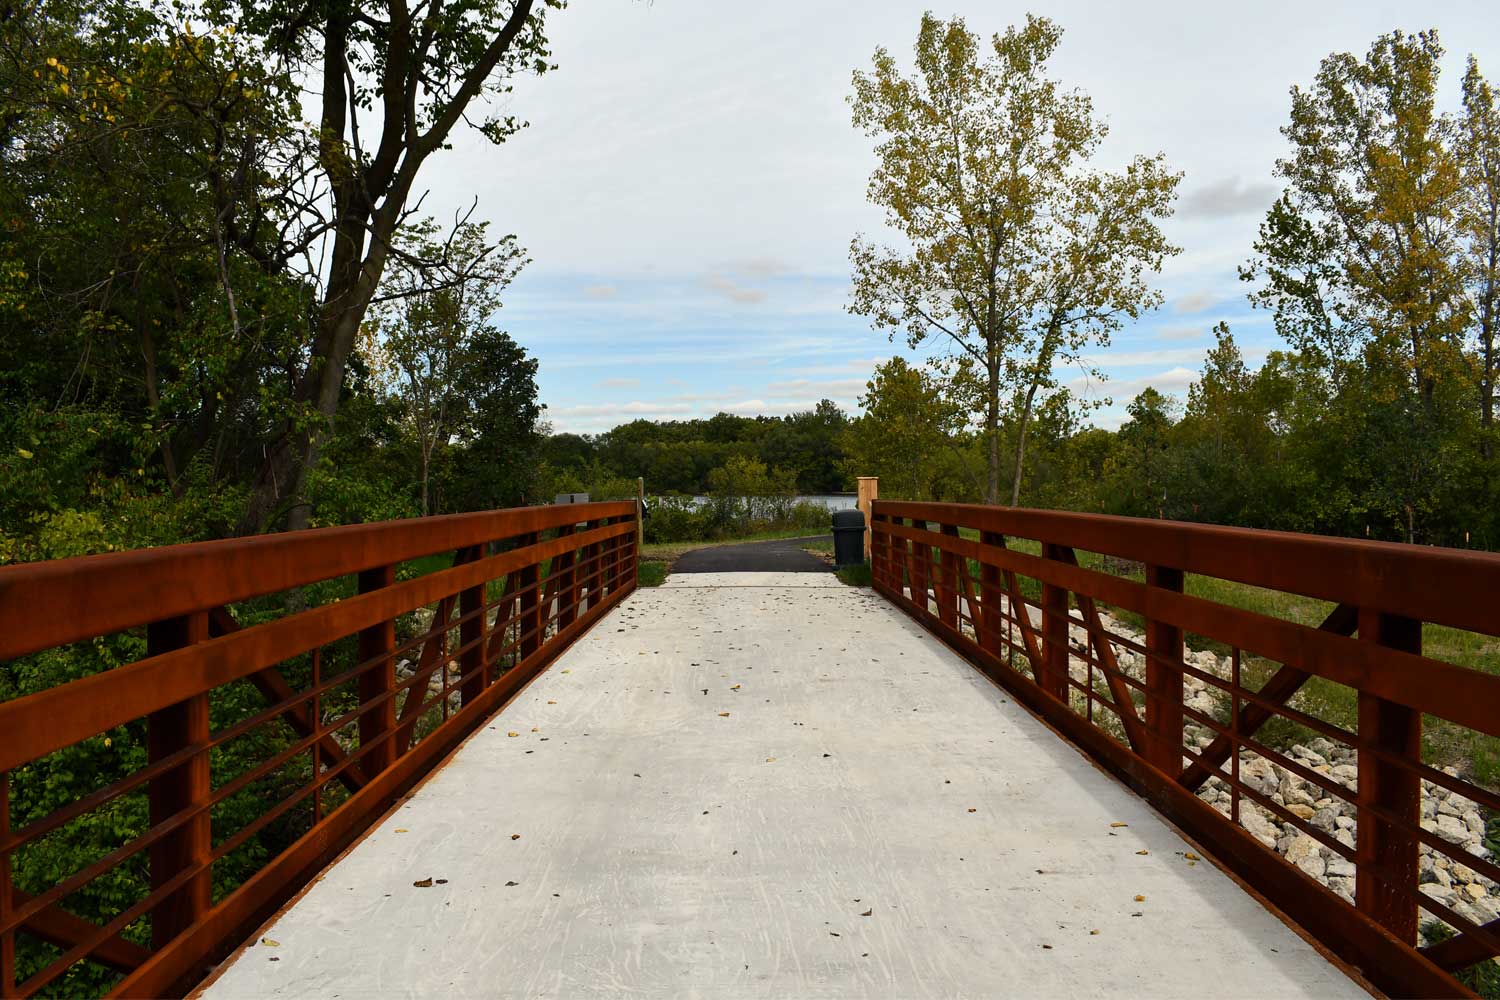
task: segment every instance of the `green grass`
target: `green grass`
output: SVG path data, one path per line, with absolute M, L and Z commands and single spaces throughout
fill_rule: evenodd
M 857 587 L 870 587 L 872 579 L 871 574 L 871 566 L 867 563 L 860 563 L 836 569 L 836 575 L 840 581 L 847 585 Z
M 641 559 L 637 564 L 637 582 L 639 586 L 648 587 L 660 586 L 669 574 L 670 566 L 666 561 L 651 559 Z

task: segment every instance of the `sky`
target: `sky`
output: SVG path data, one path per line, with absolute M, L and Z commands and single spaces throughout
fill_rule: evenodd
M 1077 393 L 1111 401 L 1091 418 L 1102 427 L 1118 426 L 1128 401 L 1147 384 L 1184 398 L 1220 320 L 1228 322 L 1252 367 L 1281 345 L 1265 312 L 1250 309 L 1236 269 L 1248 258 L 1258 223 L 1281 189 L 1273 174 L 1293 84 L 1310 84 L 1321 59 L 1333 51 L 1364 52 L 1379 33 L 1437 27 L 1448 50 L 1441 87 L 1444 104 L 1456 108 L 1463 61 L 1472 51 L 1492 79 L 1500 78 L 1500 21 L 1491 2 L 1225 3 L 1055 2 L 1043 7 L 997 2 L 929 5 L 889 0 L 732 3 L 727 0 L 574 0 L 549 22 L 557 72 L 518 79 L 500 109 L 528 120 L 529 128 L 499 148 L 468 132 L 424 167 L 425 210 L 448 220 L 477 198 L 475 217 L 490 220 L 492 234 L 514 233 L 533 260 L 509 289 L 497 322 L 540 361 L 539 386 L 553 430 L 595 434 L 632 419 L 686 419 L 720 412 L 779 415 L 809 409 L 825 397 L 853 412 L 875 365 L 910 349 L 849 312 L 849 244 L 856 232 L 880 239 L 884 216 L 864 200 L 874 143 L 849 123 L 850 78 L 883 46 L 908 65 L 922 11 L 964 16 L 970 29 L 987 37 L 1025 19 L 1028 9 L 1056 20 L 1065 32 L 1049 74 L 1088 93 L 1111 130 L 1095 162 L 1107 170 L 1160 150 L 1185 175 L 1167 236 L 1183 249 L 1155 279 L 1165 304 L 1087 355 L 1109 380 L 1087 383 L 1075 369 L 1057 372 Z

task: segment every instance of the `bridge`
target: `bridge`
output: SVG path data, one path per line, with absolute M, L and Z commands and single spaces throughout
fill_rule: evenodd
M 1472 824 L 1500 812 L 1500 795 L 1445 759 L 1500 737 L 1500 679 L 1454 656 L 1500 635 L 1500 558 L 1486 554 L 1057 512 L 875 501 L 869 534 L 873 590 L 815 573 L 694 573 L 637 589 L 638 521 L 633 503 L 528 508 L 180 546 L 0 569 L 0 654 L 10 679 L 0 719 L 0 995 L 93 991 L 125 996 L 377 994 L 811 996 L 1220 994 L 1229 984 L 1267 996 L 1471 995 L 1460 977 L 1500 952 L 1500 868 Z M 1322 626 L 1225 598 L 1224 586 L 1326 603 Z

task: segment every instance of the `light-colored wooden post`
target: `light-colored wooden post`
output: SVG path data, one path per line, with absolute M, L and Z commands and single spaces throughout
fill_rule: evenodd
M 637 477 L 637 516 L 636 520 L 637 532 L 637 541 L 636 550 L 638 559 L 640 550 L 644 543 L 644 524 L 643 520 L 645 511 L 644 488 L 644 477 Z
M 872 522 L 873 503 L 878 497 L 878 477 L 857 477 L 857 506 L 864 516 L 865 527 L 864 542 L 864 555 L 867 562 L 871 556 Z

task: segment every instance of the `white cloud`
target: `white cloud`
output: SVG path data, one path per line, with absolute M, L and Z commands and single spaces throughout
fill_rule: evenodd
M 1195 325 L 1191 326 L 1172 327 L 1160 330 L 1156 334 L 1159 339 L 1175 341 L 1204 339 L 1208 337 L 1210 328 L 1206 326 Z
M 1162 393 L 1176 393 L 1187 389 L 1198 377 L 1198 373 L 1185 367 L 1178 366 L 1151 375 L 1119 380 L 1112 380 L 1102 383 L 1081 377 L 1067 383 L 1070 390 L 1087 398 L 1096 399 L 1108 396 L 1118 405 L 1122 405 L 1132 399 L 1147 387 L 1151 387 Z
M 704 277 L 703 282 L 705 287 L 726 297 L 731 301 L 742 304 L 756 304 L 764 301 L 767 296 L 763 290 L 739 285 L 730 279 L 722 275 L 715 274 Z
M 867 379 L 816 380 L 797 379 L 788 381 L 772 382 L 766 386 L 765 393 L 774 398 L 796 397 L 803 398 L 812 397 L 819 398 L 851 398 L 861 394 L 867 389 Z
M 638 387 L 641 383 L 640 378 L 630 377 L 612 377 L 603 379 L 596 383 L 597 387 L 602 388 L 631 388 Z
M 1178 214 L 1186 218 L 1216 219 L 1249 214 L 1259 214 L 1267 210 L 1279 195 L 1280 190 L 1275 184 L 1263 182 L 1244 182 L 1237 176 L 1207 184 L 1189 192 L 1183 197 L 1178 208 Z
M 583 293 L 586 298 L 594 300 L 606 300 L 616 298 L 619 289 L 613 284 L 597 284 L 587 286 L 583 289 Z
M 1196 292 L 1181 296 L 1173 300 L 1172 305 L 1173 311 L 1180 314 L 1189 314 L 1202 312 L 1208 309 L 1218 301 L 1218 297 L 1209 292 Z

